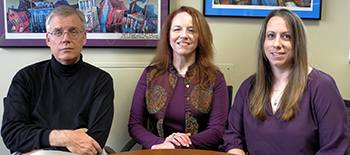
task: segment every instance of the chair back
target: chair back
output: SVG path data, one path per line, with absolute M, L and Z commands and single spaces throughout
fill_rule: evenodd
M 227 85 L 228 93 L 229 100 L 229 104 L 228 107 L 229 105 L 228 112 L 229 112 L 231 108 L 232 104 L 233 96 L 233 86 L 231 85 Z
M 345 100 L 344 98 L 344 100 L 346 107 L 348 119 L 348 127 L 350 133 L 350 100 Z M 350 155 L 350 143 L 349 145 L 347 155 Z

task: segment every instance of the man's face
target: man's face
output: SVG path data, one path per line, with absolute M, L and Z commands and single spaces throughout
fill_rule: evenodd
M 57 15 L 52 17 L 49 24 L 49 31 L 46 35 L 46 43 L 50 48 L 52 53 L 57 61 L 64 65 L 71 65 L 79 61 L 80 57 L 80 53 L 87 40 L 86 37 L 86 32 L 82 29 L 81 22 L 78 16 L 74 14 L 66 16 L 59 16 Z

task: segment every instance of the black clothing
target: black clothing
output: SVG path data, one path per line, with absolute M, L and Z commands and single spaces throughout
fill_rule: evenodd
M 113 116 L 113 102 L 114 94 L 112 77 L 106 72 L 100 69 L 82 61 L 82 54 L 79 62 L 72 65 L 62 65 L 52 56 L 51 60 L 43 61 L 26 67 L 20 70 L 14 77 L 8 92 L 6 101 L 4 104 L 4 109 L 1 134 L 5 144 L 10 151 L 28 152 L 37 149 L 60 150 L 69 151 L 64 147 L 51 147 L 49 143 L 49 135 L 52 130 L 60 130 L 64 129 L 73 130 L 81 128 L 88 128 L 87 134 L 97 141 L 102 148 L 104 147 L 111 127 Z

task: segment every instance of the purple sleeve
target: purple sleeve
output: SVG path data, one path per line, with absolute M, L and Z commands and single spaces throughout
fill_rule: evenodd
M 315 84 L 312 88 L 312 99 L 317 119 L 319 130 L 319 138 L 320 150 L 316 153 L 317 155 L 326 154 L 345 154 L 348 148 L 349 142 L 349 136 L 347 120 L 347 114 L 345 105 L 343 99 L 340 94 L 333 78 L 326 74 L 324 74 L 323 78 L 319 78 Z
M 224 77 L 222 73 L 218 72 L 218 76 L 217 76 L 213 90 L 213 94 L 212 107 L 209 119 L 206 130 L 203 131 L 197 134 L 190 136 L 191 142 L 192 140 L 192 146 L 191 144 L 190 148 L 197 149 L 213 149 L 213 148 L 217 149 L 220 143 L 221 145 L 222 141 L 222 136 L 224 132 L 226 126 L 228 110 L 228 92 L 226 82 Z
M 146 82 L 146 78 L 147 74 L 145 69 L 140 78 L 135 90 L 132 102 L 132 106 L 131 107 L 128 128 L 130 136 L 140 144 L 147 149 L 149 149 L 154 145 L 163 143 L 165 139 L 157 136 L 147 130 L 147 109 L 145 106 L 145 102 Z
M 234 101 L 229 114 L 228 119 L 228 127 L 223 136 L 224 142 L 220 147 L 219 149 L 225 152 L 227 152 L 232 149 L 237 148 L 243 150 L 245 150 L 245 146 L 244 137 L 245 137 L 244 132 L 244 128 L 243 117 L 244 119 L 243 113 L 244 103 L 246 103 L 248 90 L 250 86 L 250 78 L 243 82 L 235 96 Z

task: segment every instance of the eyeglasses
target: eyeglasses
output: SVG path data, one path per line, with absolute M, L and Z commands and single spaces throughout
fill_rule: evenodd
M 61 29 L 57 30 L 53 32 L 49 32 L 47 33 L 55 37 L 56 38 L 61 39 L 64 35 L 65 33 L 69 34 L 68 35 L 71 39 L 75 39 L 79 37 L 79 35 L 84 31 L 80 31 L 75 29 L 70 30 L 66 32 L 65 32 Z

